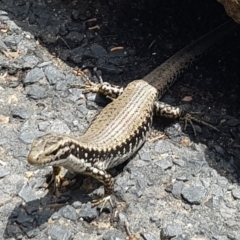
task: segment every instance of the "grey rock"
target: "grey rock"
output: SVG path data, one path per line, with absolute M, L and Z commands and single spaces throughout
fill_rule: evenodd
M 223 198 L 224 195 L 223 188 L 220 186 L 216 184 L 211 184 L 209 191 L 210 189 L 213 195 L 214 194 L 216 196 L 222 196 Z
M 42 68 L 52 64 L 52 61 L 45 61 L 39 64 L 38 65 L 39 68 Z
M 43 87 L 36 85 L 35 85 L 31 86 L 31 87 L 27 94 L 28 97 L 35 100 L 39 100 L 42 99 L 47 98 L 47 90 Z
M 0 37 L 0 48 L 6 51 L 8 51 L 8 47 L 6 45 L 3 41 L 1 35 Z M 1 66 L 2 66 L 2 65 L 1 64 Z
M 119 223 L 118 221 L 119 226 L 123 226 L 127 223 L 129 222 L 126 214 L 125 214 L 121 212 L 119 212 L 118 217 Z
M 0 10 L 0 16 L 7 16 L 8 14 L 6 11 Z
M 184 167 L 185 166 L 185 162 L 187 161 L 182 160 L 185 158 L 181 159 L 173 159 L 172 162 L 177 165 L 181 167 Z
M 182 190 L 183 186 L 183 183 L 181 182 L 175 182 L 173 185 L 172 192 L 173 196 L 178 199 L 182 198 L 181 197 Z
M 82 115 L 86 116 L 88 112 L 88 109 L 84 106 L 80 106 L 76 109 L 80 112 L 81 112 Z
M 183 172 L 178 172 L 176 176 L 176 179 L 180 181 L 185 181 L 189 180 L 189 177 L 187 173 Z
M 22 234 L 20 227 L 15 224 L 8 224 L 6 228 L 6 231 L 5 231 L 8 237 L 12 237 L 14 239 L 19 239 L 19 238 L 21 239 L 23 237 Z
M 82 203 L 80 201 L 77 201 L 73 202 L 72 206 L 76 209 L 80 209 L 82 207 Z
M 220 209 L 221 216 L 225 219 L 230 219 L 234 218 L 234 214 L 235 215 L 234 213 L 236 212 L 236 209 L 231 209 L 227 207 L 223 207 L 223 205 Z
M 88 222 L 90 222 L 94 220 L 98 215 L 98 213 L 96 209 L 97 208 L 92 208 L 91 204 L 86 204 L 85 206 L 84 204 L 80 210 L 79 215 L 80 219 L 81 218 Z
M 147 232 L 145 232 L 140 235 L 146 240 L 157 240 L 157 238 L 156 238 L 151 234 Z
M 207 191 L 206 191 L 205 187 L 201 186 L 197 186 L 191 185 L 190 187 L 186 186 L 184 186 L 182 190 L 182 194 L 183 198 L 187 200 L 189 203 L 194 204 L 201 204 L 201 203 L 203 199 L 206 195 Z
M 232 194 L 235 199 L 240 199 L 240 187 L 237 187 L 232 190 Z
M 224 200 L 222 196 L 214 196 L 212 199 L 213 208 L 214 207 L 218 207 L 223 201 Z
M 4 193 L 0 191 L 1 196 L 0 201 L 0 206 L 6 205 L 7 203 L 11 201 L 11 196 L 8 194 L 4 194 Z
M 102 238 L 104 240 L 124 240 L 126 239 L 123 233 L 117 230 L 110 230 L 104 234 Z
M 182 233 L 184 234 L 181 234 L 177 236 L 172 238 L 171 240 L 189 240 L 190 238 L 190 236 L 186 234 Z M 204 238 L 199 237 L 198 239 L 198 237 L 194 239 L 193 237 L 192 240 L 207 240 L 207 239 L 203 237 Z
M 28 215 L 24 212 L 23 211 L 21 212 L 19 211 L 16 221 L 16 222 L 22 226 L 27 227 L 27 228 L 32 226 L 34 221 L 34 217 Z
M 23 64 L 23 68 L 28 69 L 26 68 L 31 68 L 31 69 L 33 68 L 38 64 L 39 60 L 36 56 L 32 55 L 27 55 L 25 56 L 24 56 L 22 60 L 24 61 Z
M 227 121 L 227 125 L 232 126 L 236 126 L 240 124 L 240 123 L 239 119 L 231 119 Z
M 38 199 L 35 192 L 32 187 L 27 184 L 25 184 L 22 188 L 18 194 L 23 200 L 24 198 L 24 201 L 29 202 L 35 200 L 37 200 Z
M 224 149 L 219 145 L 214 145 L 214 147 L 217 153 L 218 153 L 223 156 L 224 154 Z
M 84 36 L 83 34 L 75 31 L 70 32 L 68 35 L 67 35 L 65 39 L 68 44 L 71 48 L 75 48 L 79 46 L 80 45 L 82 40 L 83 40 Z
M 12 174 L 9 175 L 4 177 L 3 180 L 4 185 L 9 186 L 6 188 L 4 188 L 4 192 L 11 195 L 14 194 L 18 194 L 18 193 L 22 188 L 24 184 L 24 177 L 21 175 L 12 173 Z M 10 187 L 9 185 L 10 183 Z
M 11 113 L 14 118 L 26 119 L 30 118 L 30 117 L 32 113 L 33 112 L 28 109 L 21 107 L 20 108 L 16 108 L 12 109 Z
M 18 43 L 22 40 L 23 36 L 19 35 L 10 35 L 6 37 L 3 40 L 5 44 L 6 44 L 8 48 L 15 50 L 17 50 L 17 48 L 16 48 Z
M 60 211 L 63 217 L 71 220 L 75 220 L 73 221 L 77 220 L 77 216 L 78 218 L 75 208 L 69 205 L 68 205 L 64 207 L 60 210 Z
M 106 57 L 108 54 L 105 48 L 104 48 L 100 45 L 96 44 L 92 44 L 91 47 L 91 51 L 94 57 L 97 58 Z
M 201 162 L 197 160 L 190 160 L 187 165 L 189 169 L 190 168 L 191 168 L 191 172 L 195 175 L 199 173 L 202 169 L 202 162 Z
M 42 132 L 46 131 L 47 127 L 49 127 L 49 125 L 50 123 L 45 121 L 44 122 L 40 122 L 38 125 L 39 132 L 40 131 L 44 131 Z
M 169 225 L 161 229 L 160 235 L 161 239 L 170 239 L 179 235 L 182 234 L 182 229 L 180 225 Z
M 44 73 L 42 69 L 36 67 L 36 68 L 33 69 L 28 72 L 24 80 L 23 81 L 24 84 L 34 83 L 37 82 L 45 77 Z
M 2 178 L 10 174 L 11 172 L 9 167 L 5 166 L 0 166 L 0 178 Z
M 51 215 L 51 219 L 56 220 L 62 217 L 62 215 L 61 210 L 57 212 L 55 212 L 55 213 Z
M 147 161 L 151 161 L 151 155 L 147 152 L 145 152 L 140 155 L 141 160 Z
M 60 81 L 56 82 L 55 86 L 55 90 L 60 91 L 64 91 L 68 88 L 68 84 L 65 80 L 61 81 L 63 80 L 58 80 Z
M 221 175 L 218 179 L 218 184 L 222 186 L 227 186 L 228 184 L 228 179 L 226 177 L 222 176 Z
M 33 131 L 25 131 L 21 132 L 19 138 L 21 142 L 25 144 L 29 144 L 32 143 L 33 139 L 35 139 L 39 135 L 35 130 Z
M 66 78 L 65 77 L 64 74 L 59 71 L 56 67 L 52 66 L 47 66 L 45 69 L 45 74 L 49 83 L 52 85 L 57 83 L 57 82 L 62 80 Z
M 182 128 L 180 124 L 179 123 L 175 123 L 177 124 L 174 124 L 166 128 L 165 131 L 166 135 L 171 136 L 171 138 L 175 138 L 181 136 L 182 134 Z
M 60 120 L 57 119 L 53 121 L 52 120 L 51 124 L 49 124 L 46 130 L 48 132 L 54 132 L 58 133 L 69 134 L 70 132 L 70 130 L 66 123 Z
M 171 168 L 173 165 L 171 158 L 167 157 L 169 158 L 166 158 L 158 160 L 155 161 L 156 165 L 157 165 L 163 169 L 161 170 L 165 170 Z
M 51 238 L 51 239 L 56 240 L 68 240 L 72 239 L 72 235 L 70 231 L 68 231 L 68 229 L 62 226 L 58 226 L 54 225 L 50 227 L 47 232 L 48 234 Z
M 40 234 L 40 229 L 36 228 L 34 229 L 32 229 L 28 231 L 26 231 L 26 233 L 28 237 L 28 238 L 32 239 Z

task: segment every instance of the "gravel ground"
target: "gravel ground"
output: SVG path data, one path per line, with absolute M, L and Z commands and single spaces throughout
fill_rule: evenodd
M 111 171 L 116 180 L 113 198 L 116 208 L 106 205 L 101 215 L 98 208 L 91 208 L 91 193 L 98 193 L 102 191 L 101 185 L 92 179 L 80 176 L 76 179 L 66 172 L 70 184 L 58 199 L 51 191 L 41 188 L 51 168 L 36 169 L 28 165 L 26 159 L 32 140 L 38 136 L 48 132 L 64 133 L 74 135 L 82 134 L 94 117 L 106 103 L 105 99 L 92 94 L 85 95 L 82 90 L 69 88 L 70 84 L 83 82 L 81 78 L 73 74 L 72 67 L 86 67 L 91 70 L 95 65 L 106 81 L 123 85 L 128 82 L 142 77 L 182 47 L 227 19 L 222 7 L 213 1 L 203 1 L 197 0 L 193 3 L 186 1 L 142 1 L 131 2 L 123 1 L 28 1 L 0 1 L 0 185 L 0 239 L 127 239 L 153 240 L 157 239 L 194 240 L 217 239 L 215 240 L 240 239 L 240 209 L 239 162 L 240 158 L 239 81 L 240 70 L 238 64 L 240 51 L 239 44 L 239 31 L 187 72 L 166 95 L 163 100 L 178 105 L 186 95 L 194 99 L 189 103 L 196 109 L 202 111 L 209 122 L 215 124 L 220 130 L 219 134 L 201 126 L 196 126 L 198 137 L 193 137 L 191 128 L 184 133 L 181 123 L 155 119 L 154 128 L 156 132 L 164 131 L 164 138 L 154 142 L 148 141 L 130 162 Z

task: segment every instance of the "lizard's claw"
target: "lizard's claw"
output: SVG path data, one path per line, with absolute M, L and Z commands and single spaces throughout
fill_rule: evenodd
M 187 113 L 182 117 L 180 118 L 183 119 L 185 123 L 184 126 L 184 130 L 186 130 L 188 123 L 190 124 L 193 130 L 195 136 L 197 135 L 196 132 L 196 130 L 193 124 L 193 122 L 195 122 L 203 125 L 207 127 L 215 130 L 216 131 L 220 131 L 217 128 L 212 125 L 208 123 L 198 119 L 192 116 L 192 114 L 197 114 L 195 113 Z
M 107 195 L 109 196 L 105 196 L 99 199 L 97 199 L 92 201 L 92 205 L 93 207 L 97 206 L 102 203 L 101 210 L 100 208 L 100 213 L 101 213 L 106 203 L 109 201 L 112 207 L 113 207 L 113 204 L 111 199 L 111 195 Z
M 43 187 L 43 188 L 48 189 L 52 187 L 53 189 L 54 194 L 57 198 L 61 196 L 61 194 L 59 190 L 62 187 L 64 187 L 69 184 L 67 181 L 65 181 L 61 173 L 61 167 L 57 166 L 53 167 L 53 172 L 52 172 L 50 181 L 44 184 Z

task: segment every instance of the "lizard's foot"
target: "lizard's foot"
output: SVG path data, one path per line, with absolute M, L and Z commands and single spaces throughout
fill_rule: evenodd
M 104 207 L 108 201 L 109 201 L 112 207 L 113 207 L 113 204 L 111 199 L 111 195 L 108 195 L 103 197 L 99 199 L 97 199 L 92 201 L 92 206 L 94 207 L 100 205 L 98 204 L 102 204 L 100 211 L 100 213 L 101 213 Z
M 192 116 L 192 114 L 200 114 L 198 113 L 193 112 L 191 113 L 187 113 L 182 117 L 180 118 L 185 121 L 184 127 L 184 131 L 186 130 L 188 123 L 190 124 L 193 130 L 195 136 L 197 135 L 196 132 L 196 130 L 193 124 L 193 122 L 194 122 L 198 123 L 207 127 L 215 130 L 216 131 L 220 131 L 217 128 L 212 125 L 208 123 L 198 119 Z
M 54 166 L 53 168 L 53 172 L 52 172 L 50 181 L 44 184 L 43 187 L 46 189 L 54 188 L 53 189 L 54 194 L 57 198 L 61 196 L 59 189 L 68 185 L 70 183 L 64 179 L 61 173 L 61 167 L 57 166 Z
M 98 93 L 100 89 L 103 82 L 100 82 L 100 84 L 97 84 L 91 81 L 87 75 L 83 72 L 81 71 L 82 74 L 80 75 L 78 73 L 78 77 L 79 76 L 83 77 L 84 84 L 74 84 L 69 87 L 78 88 L 82 88 L 84 89 L 86 93 L 91 92 Z
M 103 94 L 104 95 L 110 99 L 113 100 L 123 93 L 124 88 L 120 86 L 114 85 L 107 82 L 103 82 L 101 76 L 97 76 L 99 83 L 95 83 L 91 81 L 87 75 L 82 71 L 79 72 L 82 74 L 76 74 L 79 76 L 83 77 L 84 84 L 74 84 L 69 87 L 76 88 L 83 88 L 85 92 L 86 93 L 90 92 Z

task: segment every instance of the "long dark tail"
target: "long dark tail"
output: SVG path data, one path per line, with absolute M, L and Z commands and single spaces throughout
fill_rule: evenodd
M 194 62 L 200 58 L 214 46 L 220 44 L 222 40 L 237 28 L 239 24 L 237 24 L 231 20 L 229 20 L 215 29 L 188 45 L 176 53 L 162 64 L 147 75 L 143 79 L 150 84 L 157 88 L 159 92 L 159 98 L 173 85 L 175 81 L 183 71 L 189 68 Z

